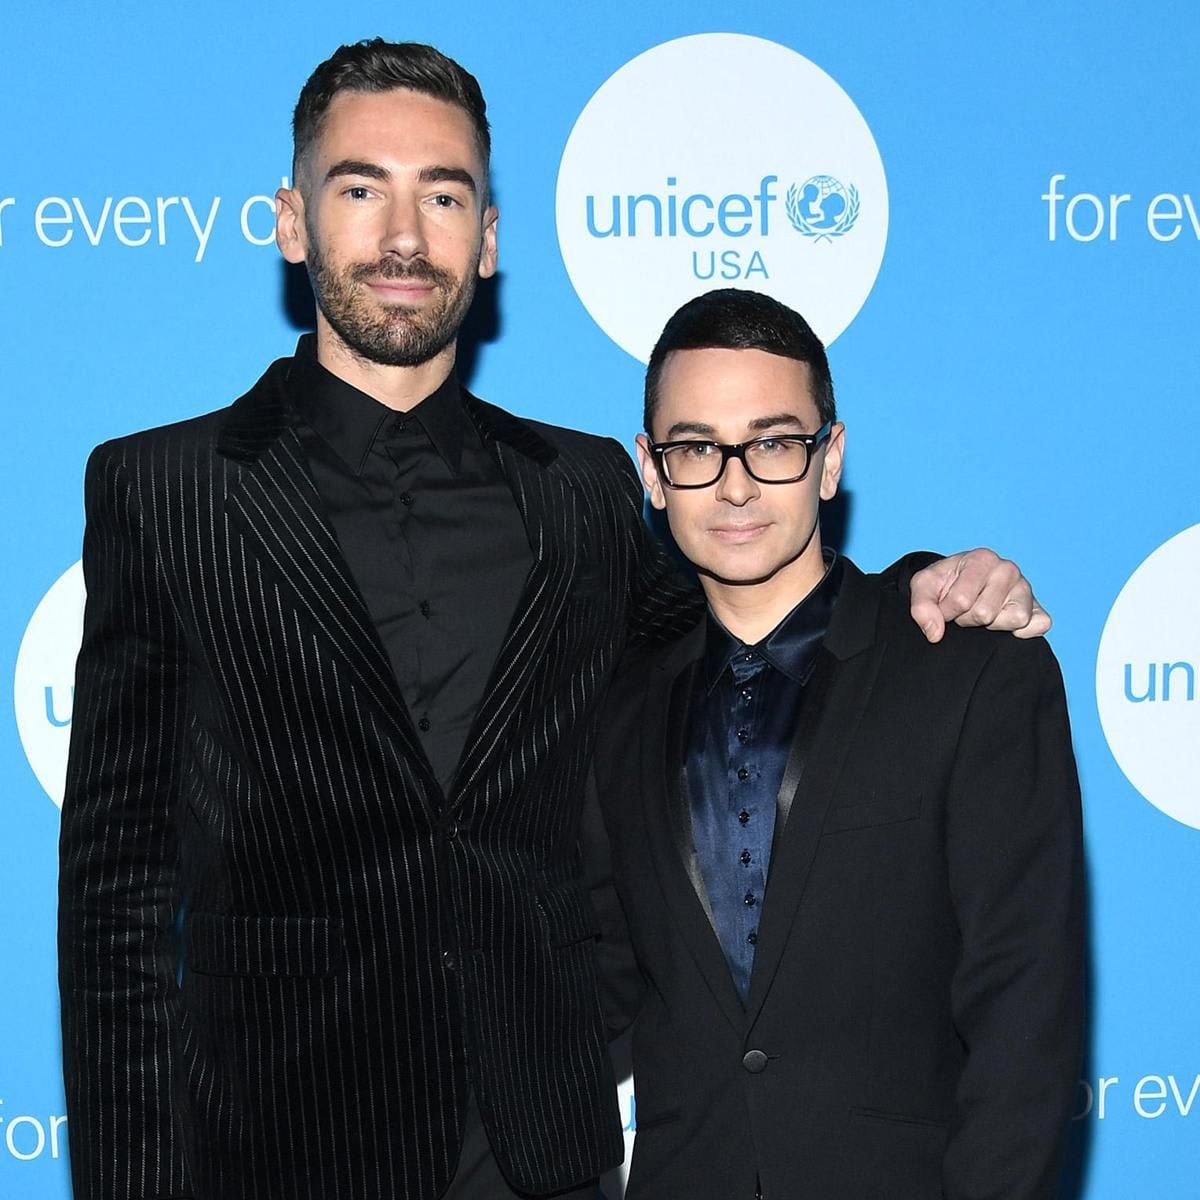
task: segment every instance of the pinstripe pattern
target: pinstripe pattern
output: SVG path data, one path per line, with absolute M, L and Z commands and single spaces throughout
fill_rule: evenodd
M 62 831 L 60 937 L 65 1063 L 76 1200 L 189 1197 L 205 1200 L 418 1200 L 443 1193 L 458 1157 L 461 1107 L 470 1081 L 504 1172 L 524 1191 L 552 1191 L 595 1176 L 621 1157 L 621 1137 L 595 993 L 594 921 L 578 876 L 577 826 L 600 701 L 627 637 L 669 636 L 694 616 L 696 599 L 674 581 L 640 523 L 640 487 L 617 443 L 524 423 L 468 396 L 468 409 L 511 484 L 537 556 L 466 745 L 452 794 L 443 796 L 422 753 L 381 644 L 321 510 L 283 399 L 284 359 L 228 411 L 100 446 L 87 466 L 84 564 L 88 595 Z M 175 926 L 182 913 L 185 968 L 178 983 Z

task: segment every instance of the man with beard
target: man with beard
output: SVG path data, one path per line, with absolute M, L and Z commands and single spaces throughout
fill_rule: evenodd
M 626 645 L 677 633 L 699 612 L 699 597 L 673 575 L 643 525 L 637 477 L 618 443 L 523 421 L 468 394 L 454 375 L 456 337 L 478 278 L 496 271 L 496 210 L 488 198 L 489 130 L 477 81 L 431 47 L 374 42 L 341 47 L 306 83 L 295 112 L 294 188 L 278 193 L 278 244 L 289 262 L 307 264 L 318 307 L 316 331 L 228 409 L 102 445 L 88 463 L 84 561 L 88 592 L 62 832 L 60 942 L 66 1076 L 76 1200 L 380 1200 L 592 1194 L 597 1176 L 621 1159 L 622 1139 L 596 995 L 596 918 L 580 873 L 580 815 L 601 698 Z M 913 580 L 915 614 L 936 638 L 945 615 L 1037 632 L 1048 623 L 1013 567 L 987 554 L 949 561 Z

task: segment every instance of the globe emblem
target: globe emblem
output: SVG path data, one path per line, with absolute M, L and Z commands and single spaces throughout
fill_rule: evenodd
M 858 218 L 860 205 L 858 190 L 852 185 L 844 185 L 832 175 L 818 173 L 801 184 L 791 184 L 786 195 L 786 212 L 793 227 L 804 236 L 820 241 L 841 237 L 853 227 Z

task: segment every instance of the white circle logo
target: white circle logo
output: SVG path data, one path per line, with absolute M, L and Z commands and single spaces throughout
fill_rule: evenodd
M 832 78 L 801 54 L 771 41 L 733 33 L 683 37 L 652 48 L 618 69 L 589 100 L 566 143 L 557 181 L 556 214 L 560 249 L 573 286 L 593 320 L 622 348 L 645 363 L 666 320 L 682 303 L 713 288 L 736 286 L 763 291 L 800 312 L 828 345 L 848 327 L 868 297 L 882 262 L 888 227 L 888 195 L 882 161 L 869 128 L 852 100 Z
M 49 797 L 61 808 L 64 791 L 73 701 L 75 660 L 81 643 L 85 592 L 81 562 L 74 564 L 53 584 L 33 613 L 22 640 L 16 662 L 14 686 L 14 706 L 19 735 L 32 770 Z
M 1181 823 L 1200 829 L 1200 622 L 1197 617 L 1195 596 L 1200 592 L 1200 524 L 1169 539 L 1139 566 L 1115 600 L 1101 637 L 1097 661 L 1096 680 L 1099 715 L 1111 752 L 1128 780 L 1151 804 Z

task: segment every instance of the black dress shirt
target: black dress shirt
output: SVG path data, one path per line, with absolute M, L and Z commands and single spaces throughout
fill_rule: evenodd
M 321 367 L 315 357 L 315 338 L 301 337 L 288 385 L 289 397 L 300 418 L 299 434 L 328 517 L 393 668 L 422 743 L 444 792 L 448 792 L 467 736 L 533 560 L 522 519 L 501 470 L 463 407 L 460 387 L 454 375 L 407 413 L 394 411 Z
M 717 933 L 742 999 L 748 995 L 761 908 L 767 884 L 778 797 L 794 735 L 804 687 L 810 676 L 834 607 L 840 576 L 840 562 L 832 557 L 822 581 L 765 639 L 753 646 L 745 645 L 709 613 L 705 652 L 696 675 L 691 703 L 684 778 L 698 859 Z

